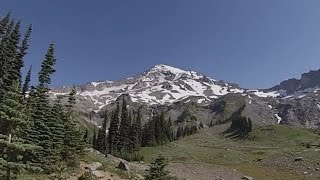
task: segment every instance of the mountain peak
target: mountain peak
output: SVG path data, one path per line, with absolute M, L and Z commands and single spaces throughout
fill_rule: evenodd
M 156 65 L 149 70 L 152 71 L 169 71 L 175 74 L 187 73 L 189 71 L 182 70 L 182 69 L 167 65 L 163 64 L 160 64 Z
M 186 70 L 163 64 L 158 64 L 143 73 L 139 75 L 121 80 L 111 82 L 107 81 L 99 82 L 92 82 L 85 85 L 81 85 L 77 87 L 77 94 L 79 101 L 80 101 L 87 105 L 88 104 L 96 110 L 99 110 L 105 106 L 115 101 L 120 96 L 123 94 L 127 94 L 131 98 L 132 102 L 140 103 L 148 105 L 167 105 L 184 100 L 194 99 L 194 102 L 201 104 L 205 104 L 211 102 L 212 100 L 229 93 L 245 93 L 244 90 L 236 86 L 222 81 L 218 81 L 191 70 Z M 62 94 L 68 91 L 67 87 L 63 89 L 52 91 L 54 95 Z

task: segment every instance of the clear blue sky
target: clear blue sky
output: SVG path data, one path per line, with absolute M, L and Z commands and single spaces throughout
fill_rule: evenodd
M 22 18 L 24 25 L 32 23 L 34 28 L 30 50 L 26 60 L 26 66 L 32 64 L 37 72 L 50 40 L 55 42 L 58 61 L 56 74 L 54 76 L 54 86 L 77 84 L 97 80 L 115 80 L 127 77 L 141 72 L 156 64 L 162 63 L 182 68 L 195 70 L 211 77 L 237 83 L 242 87 L 253 88 L 263 88 L 272 86 L 287 78 L 298 77 L 302 73 L 310 70 L 320 68 L 320 1 L 316 0 L 202 0 L 99 0 L 94 1 L 84 0 L 0 0 L 0 15 L 4 15 L 10 10 L 16 18 Z

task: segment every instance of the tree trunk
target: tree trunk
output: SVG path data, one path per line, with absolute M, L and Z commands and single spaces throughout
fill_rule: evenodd
M 11 172 L 10 167 L 7 167 L 6 172 L 6 180 L 11 180 Z M 12 135 L 10 132 L 8 139 L 9 144 L 10 144 L 12 139 Z
M 8 167 L 6 171 L 6 180 L 11 180 L 11 171 L 9 167 Z

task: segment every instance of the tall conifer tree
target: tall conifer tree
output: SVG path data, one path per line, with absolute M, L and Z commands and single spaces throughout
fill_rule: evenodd
M 39 154 L 37 158 L 38 163 L 42 165 L 46 173 L 52 172 L 53 170 L 49 162 L 52 162 L 52 154 L 54 153 L 52 149 L 54 143 L 52 138 L 53 136 L 51 129 L 52 124 L 47 122 L 51 115 L 51 108 L 49 104 L 49 99 L 48 95 L 49 87 L 48 87 L 51 82 L 51 76 L 55 71 L 53 67 L 56 61 L 54 53 L 54 45 L 50 44 L 46 54 L 43 63 L 42 61 L 41 69 L 39 73 L 39 83 L 36 88 L 35 99 L 33 111 L 31 119 L 33 120 L 33 126 L 31 132 L 27 134 L 31 138 L 27 138 L 42 147 L 43 149 Z
M 120 106 L 118 102 L 115 110 L 112 115 L 112 119 L 111 120 L 108 134 L 108 138 L 109 152 L 110 154 L 114 154 L 117 150 L 117 145 L 119 141 L 119 116 Z
M 120 140 L 118 144 L 118 150 L 119 152 L 123 152 L 126 151 L 130 144 L 130 140 L 129 136 L 130 130 L 130 126 L 131 126 L 129 117 L 128 115 L 127 104 L 124 98 L 123 98 L 121 114 L 120 120 L 121 119 L 119 131 L 120 133 Z
M 74 118 L 74 113 L 73 108 L 76 101 L 75 96 L 76 92 L 74 89 L 70 92 L 69 96 L 66 114 L 66 117 L 64 123 L 64 149 L 62 155 L 66 162 L 68 166 L 74 167 L 79 165 L 79 157 L 83 152 L 84 145 L 82 140 L 82 136 L 78 128 L 78 126 Z
M 107 128 L 108 114 L 106 110 L 104 117 L 103 123 L 101 128 L 99 128 L 98 135 L 96 143 L 97 143 L 97 150 L 104 154 L 107 154 L 107 133 L 106 135 Z
M 22 90 L 23 100 L 26 100 L 26 93 L 30 90 L 30 86 L 31 76 L 32 66 L 30 66 L 30 67 L 25 78 L 24 85 L 23 83 Z

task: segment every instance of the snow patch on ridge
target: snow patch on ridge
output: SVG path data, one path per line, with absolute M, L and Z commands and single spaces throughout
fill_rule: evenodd
M 91 84 L 95 87 L 102 83 L 103 82 L 91 82 Z
M 278 121 L 277 122 L 279 125 L 281 123 L 282 119 L 278 114 L 275 114 L 275 118 L 276 117 Z
M 248 92 L 254 92 L 252 93 L 256 95 L 256 96 L 265 98 L 268 97 L 277 97 L 281 95 L 280 92 L 276 91 L 269 92 L 265 92 L 257 90 L 251 90 Z

